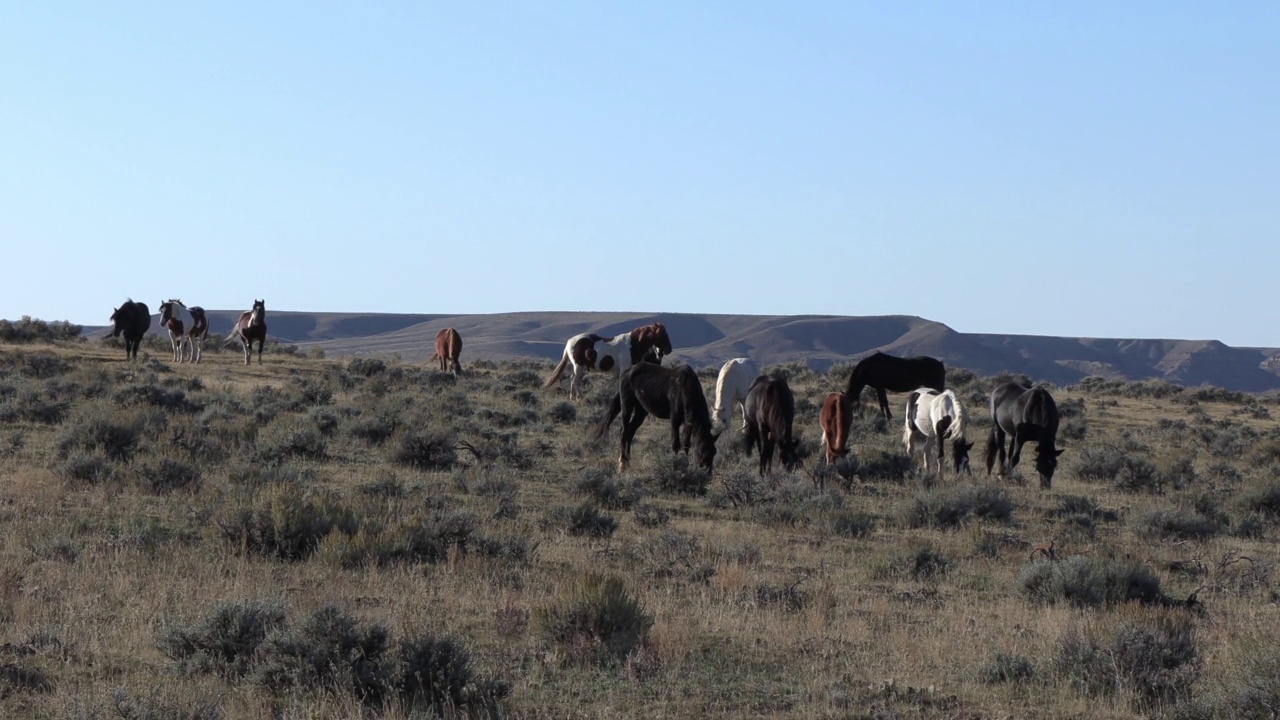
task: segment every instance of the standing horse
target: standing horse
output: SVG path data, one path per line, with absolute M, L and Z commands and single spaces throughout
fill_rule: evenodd
M 187 332 L 187 344 L 190 350 L 191 359 L 192 363 L 199 363 L 201 358 L 203 345 L 209 331 L 209 323 L 204 309 L 199 306 L 192 306 L 187 309 L 192 318 L 192 322 Z
M 945 390 L 945 366 L 940 360 L 925 356 L 901 358 L 877 352 L 858 363 L 851 373 L 845 393 L 856 403 L 860 402 L 860 396 L 864 387 L 870 387 L 876 390 L 880 408 L 886 420 L 892 420 L 887 398 L 886 391 L 898 393 L 914 391 L 919 388 L 929 388 L 940 391 Z
M 745 445 L 748 457 L 754 447 L 759 449 L 760 459 L 759 471 L 761 476 L 771 471 L 775 444 L 779 448 L 781 460 L 787 470 L 791 470 L 800 462 L 797 454 L 798 442 L 792 435 L 794 416 L 794 397 L 785 379 L 780 376 L 762 376 L 755 379 L 748 391 L 745 403 L 746 431 Z
M 734 406 L 740 407 L 743 414 L 742 429 L 747 427 L 746 413 L 744 404 L 751 385 L 760 373 L 755 363 L 747 358 L 741 357 L 728 360 L 722 367 L 717 378 L 715 403 L 712 411 L 715 424 L 721 428 L 727 427 Z
M 1032 440 L 1037 443 L 1036 469 L 1040 476 L 1041 489 L 1050 488 L 1058 457 L 1064 450 L 1056 448 L 1056 438 L 1060 417 L 1055 401 L 1045 388 L 1010 382 L 996 387 L 991 394 L 990 409 L 993 423 L 986 450 L 986 466 L 989 475 L 997 459 L 1000 464 L 1000 476 L 1012 470 L 1019 462 L 1022 445 Z M 1009 459 L 1007 467 L 1004 443 L 1006 435 L 1010 436 Z
M 569 395 L 571 400 L 578 400 L 581 396 L 579 388 L 587 371 L 594 370 L 609 372 L 615 369 L 620 373 L 643 361 L 651 350 L 656 351 L 657 361 L 672 352 L 672 345 L 663 323 L 656 322 L 618 335 L 611 339 L 607 339 L 594 333 L 585 333 L 574 336 L 567 341 L 562 358 L 552 374 L 544 384 L 544 388 L 549 388 L 560 381 L 567 367 L 573 365 Z M 595 344 L 602 341 L 602 345 L 598 349 Z
M 126 348 L 126 360 L 137 360 L 137 353 L 141 342 L 151 323 L 149 308 L 146 304 L 127 299 L 126 303 L 115 309 L 109 320 L 113 323 L 111 338 L 123 334 Z
M 228 342 L 238 339 L 244 348 L 246 366 L 251 364 L 251 347 L 254 340 L 258 341 L 258 360 L 261 365 L 263 348 L 267 332 L 265 301 L 255 299 L 251 310 L 242 313 L 229 333 Z
M 171 340 L 174 362 L 183 362 L 183 354 L 185 330 L 183 321 L 177 315 L 176 307 L 182 307 L 179 300 L 171 299 L 160 304 L 158 309 L 160 313 L 160 325 L 168 331 Z
M 925 473 L 932 472 L 931 458 L 935 442 L 937 446 L 937 474 L 941 476 L 946 441 L 952 442 L 952 459 L 956 476 L 970 472 L 968 451 L 973 447 L 973 443 L 966 441 L 965 432 L 967 417 L 966 410 L 954 392 L 950 390 L 940 392 L 923 388 L 911 394 L 906 405 L 903 438 L 909 457 L 914 457 L 918 449 L 922 450 Z
M 452 327 L 441 329 L 437 334 L 435 340 L 435 352 L 428 358 L 428 362 L 438 359 L 441 372 L 451 372 L 455 377 L 461 373 L 459 359 L 462 348 L 462 340 L 459 333 Z
M 852 420 L 853 404 L 847 394 L 840 392 L 832 392 L 825 397 L 820 414 L 820 426 L 822 430 L 822 442 L 825 448 L 826 463 L 829 465 L 835 463 L 838 457 L 842 457 L 848 454 L 849 450 L 847 446 Z
M 704 392 L 696 373 L 687 365 L 671 368 L 649 363 L 638 363 L 622 373 L 618 383 L 618 393 L 613 399 L 607 414 L 596 427 L 595 436 L 600 437 L 606 433 L 614 419 L 621 413 L 623 420 L 618 468 L 621 473 L 628 467 L 633 439 L 637 431 L 648 415 L 670 420 L 673 453 L 690 450 L 691 438 L 697 464 L 710 474 L 716 452 L 715 444 L 719 433 L 712 433 L 712 423 Z

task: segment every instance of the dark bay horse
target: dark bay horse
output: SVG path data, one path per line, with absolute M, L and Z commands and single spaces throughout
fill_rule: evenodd
M 258 360 L 261 365 L 263 348 L 267 332 L 265 301 L 255 299 L 251 310 L 242 313 L 228 335 L 228 342 L 238 339 L 242 344 L 244 350 L 246 366 L 251 364 L 251 347 L 254 340 L 258 341 Z
M 712 470 L 718 434 L 713 434 L 711 416 L 703 389 L 695 371 L 687 365 L 671 368 L 643 362 L 631 367 L 620 375 L 618 393 L 613 399 L 607 414 L 599 423 L 595 431 L 596 438 L 603 436 L 619 413 L 623 419 L 619 460 L 619 472 L 625 471 L 629 463 L 632 442 L 637 431 L 648 415 L 670 420 L 673 453 L 692 448 L 697 464 L 708 472 Z
M 892 420 L 886 392 L 911 392 L 920 388 L 929 388 L 940 391 L 945 390 L 945 366 L 940 360 L 925 356 L 901 358 L 877 352 L 857 363 L 851 374 L 847 386 L 846 393 L 855 404 L 860 402 L 860 396 L 864 387 L 870 387 L 876 390 L 880 408 L 886 420 Z
M 620 373 L 654 355 L 660 364 L 662 357 L 671 353 L 673 348 L 665 326 L 658 321 L 649 325 L 639 327 L 610 339 L 591 333 L 583 333 L 570 338 L 567 342 L 561 360 L 543 386 L 548 388 L 559 383 L 567 367 L 572 366 L 572 372 L 569 395 L 572 401 L 580 398 L 580 387 L 587 370 L 610 372 L 616 370 Z
M 837 458 L 847 455 L 849 451 L 847 446 L 852 420 L 853 403 L 844 392 L 832 392 L 825 397 L 820 413 L 820 426 L 822 430 L 822 440 L 825 450 L 825 458 L 828 465 L 835 463 Z
M 794 408 L 794 396 L 784 377 L 773 375 L 761 375 L 754 380 L 749 389 L 744 403 L 746 422 L 745 443 L 748 457 L 754 448 L 758 448 L 760 457 L 759 471 L 762 476 L 771 471 L 775 444 L 779 450 L 781 460 L 786 470 L 792 470 L 800 462 L 797 454 L 798 442 L 793 436 Z
M 177 309 L 183 306 L 179 300 L 171 299 L 160 304 L 158 309 L 160 314 L 160 325 L 168 331 L 171 340 L 174 362 L 180 362 L 184 360 L 185 325 L 183 321 L 178 315 Z
M 192 363 L 199 363 L 202 356 L 202 348 L 209 331 L 209 323 L 204 309 L 198 305 L 187 308 L 192 318 L 192 322 L 187 332 L 187 343 L 190 349 Z
M 459 333 L 452 327 L 441 329 L 437 334 L 435 340 L 435 352 L 428 358 L 428 362 L 438 360 L 441 372 L 451 372 L 456 377 L 461 371 L 459 359 L 462 348 L 462 340 Z
M 127 299 L 126 303 L 115 309 L 109 320 L 113 323 L 111 336 L 115 337 L 123 334 L 126 348 L 126 360 L 137 360 L 137 353 L 141 342 L 151 323 L 149 308 L 145 303 L 137 302 Z
M 999 476 L 1012 470 L 1019 462 L 1022 445 L 1031 441 L 1037 442 L 1036 466 L 1042 488 L 1049 489 L 1057 463 L 1057 458 L 1064 450 L 1056 448 L 1056 438 L 1060 417 L 1055 401 L 1046 389 L 1012 382 L 997 386 L 991 394 L 990 409 L 993 425 L 989 434 L 986 456 L 987 471 L 989 475 L 997 459 L 1000 464 Z M 1004 443 L 1007 434 L 1010 438 L 1009 459 L 1007 469 Z

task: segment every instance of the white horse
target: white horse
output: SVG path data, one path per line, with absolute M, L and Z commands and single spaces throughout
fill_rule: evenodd
M 938 391 L 922 387 L 911 394 L 906 405 L 903 438 L 909 456 L 914 457 L 918 449 L 922 449 L 925 472 L 931 472 L 931 458 L 936 443 L 937 455 L 937 473 L 941 475 L 945 441 L 951 441 L 954 468 L 957 475 L 970 472 L 968 454 L 974 443 L 966 441 L 965 430 L 967 415 L 964 407 L 952 390 Z
M 655 352 L 659 363 L 663 356 L 672 353 L 672 345 L 663 323 L 653 323 L 616 336 L 610 339 L 591 333 L 582 333 L 571 338 L 567 341 L 562 358 L 552 374 L 545 383 L 543 387 L 551 387 L 559 382 L 568 366 L 573 366 L 569 393 L 570 401 L 581 398 L 580 386 L 587 371 L 616 372 L 620 374 L 643 359 L 651 351 Z
M 761 375 L 755 363 L 748 358 L 741 357 L 728 360 L 722 367 L 717 378 L 715 403 L 712 414 L 715 425 L 721 428 L 728 426 L 733 407 L 737 406 L 743 413 L 742 429 L 746 429 L 746 419 L 745 402 L 748 391 L 753 381 Z

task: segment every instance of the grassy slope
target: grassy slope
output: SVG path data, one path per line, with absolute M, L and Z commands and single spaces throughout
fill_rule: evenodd
M 1207 699 L 1227 694 L 1259 651 L 1280 641 L 1274 578 L 1276 527 L 1268 523 L 1260 539 L 1224 533 L 1197 542 L 1151 536 L 1142 517 L 1153 508 L 1187 507 L 1206 496 L 1240 526 L 1239 499 L 1275 478 L 1269 454 L 1277 426 L 1264 405 L 1129 397 L 1075 388 L 1055 390 L 1060 403 L 1084 402 L 1063 465 L 1051 492 L 1027 484 L 1000 484 L 1015 505 L 1010 523 L 969 522 L 957 529 L 912 528 L 903 518 L 918 497 L 945 492 L 952 478 L 933 491 L 921 490 L 921 478 L 870 479 L 817 494 L 805 475 L 777 478 L 761 490 L 774 501 L 737 509 L 723 499 L 722 481 L 747 482 L 755 464 L 725 437 L 708 497 L 662 494 L 645 484 L 645 502 L 670 514 L 666 525 L 642 528 L 631 511 L 611 511 L 620 525 L 611 540 L 569 535 L 555 509 L 583 502 L 574 487 L 585 467 L 612 468 L 616 447 L 587 439 L 584 425 L 600 411 L 609 383 L 596 377 L 572 424 L 551 421 L 564 392 L 538 389 L 550 364 L 477 365 L 459 382 L 405 365 L 400 379 L 346 372 L 346 363 L 274 355 L 246 369 L 234 353 L 210 356 L 200 367 L 122 363 L 117 349 L 81 346 L 1 348 L 0 401 L 13 408 L 25 396 L 65 397 L 72 404 L 61 424 L 11 420 L 0 425 L 0 664 L 44 671 L 53 686 L 43 693 L 0 683 L 0 716 L 108 715 L 116 688 L 155 708 L 193 708 L 206 701 L 230 717 L 262 717 L 281 707 L 304 716 L 346 717 L 359 703 L 338 693 L 270 692 L 254 682 L 178 674 L 155 642 L 168 623 L 194 624 L 222 599 L 279 601 L 293 619 L 333 602 L 401 637 L 428 630 L 448 632 L 470 648 L 480 669 L 514 684 L 505 707 L 515 716 L 652 717 L 725 716 L 837 717 L 861 713 L 904 716 L 1130 717 L 1137 707 L 1128 691 L 1099 699 L 1082 695 L 1051 668 L 1067 631 L 1096 632 L 1168 611 L 1138 607 L 1087 609 L 1029 603 L 1016 589 L 1031 544 L 1054 537 L 1066 554 L 1129 555 L 1155 568 L 1167 594 L 1180 598 L 1200 586 L 1210 615 L 1195 622 L 1205 670 L 1194 691 Z M 243 480 L 247 459 L 311 427 L 326 411 L 339 420 L 321 458 L 287 459 L 307 493 L 334 499 L 370 522 L 390 524 L 440 505 L 474 513 L 484 534 L 528 539 L 537 549 L 525 563 L 454 553 L 439 563 L 347 564 L 353 540 L 335 532 L 304 562 L 248 555 L 222 537 L 219 522 L 274 490 Z M 588 571 L 620 574 L 655 619 L 647 645 L 615 666 L 580 665 L 541 632 L 540 610 L 562 605 Z M 1121 493 L 1108 483 L 1081 482 L 1072 468 L 1084 451 L 1126 436 L 1147 449 L 1136 453 L 1161 469 L 1189 456 L 1197 479 L 1159 494 Z M 112 463 L 116 477 L 94 485 L 61 478 L 58 441 L 101 416 L 150 426 L 132 463 Z M 425 426 L 450 430 L 478 447 L 495 447 L 493 436 L 515 432 L 524 470 L 507 460 L 479 466 L 464 451 L 457 469 L 425 473 L 392 462 L 401 437 Z M 815 406 L 841 379 L 792 369 L 811 469 L 818 458 Z M 141 470 L 165 455 L 191 462 L 203 475 L 199 490 L 157 494 L 144 487 Z M 1216 428 L 1219 435 L 1257 430 L 1245 458 L 1215 455 L 1206 440 L 1155 427 L 1161 417 Z M 667 465 L 666 426 L 650 421 L 637 440 L 632 477 L 651 478 Z M 1033 660 L 1039 679 L 1025 684 L 984 685 L 980 672 L 997 650 Z M 852 446 L 862 459 L 901 453 L 900 430 L 881 431 L 870 416 L 858 419 Z M 182 390 L 196 412 L 121 405 L 123 394 L 138 386 Z M 1084 496 L 1120 515 L 1088 527 L 1051 513 L 1066 496 Z M 383 445 L 371 445 L 351 434 L 359 421 L 382 413 L 401 425 Z M 923 547 L 950 559 L 949 572 L 917 579 L 904 569 Z M 72 367 L 51 379 L 24 375 L 32 352 L 61 355 Z M 168 438 L 200 435 L 216 448 L 200 460 L 163 447 Z M 859 513 L 870 518 L 871 534 L 855 539 L 833 532 L 833 521 Z M 759 598 L 790 587 L 803 594 L 799 609 Z M 1198 561 L 1210 572 L 1195 578 L 1168 570 L 1174 561 Z M 979 466 L 985 406 L 971 401 Z M 375 482 L 404 490 L 400 498 L 359 491 Z M 974 382 L 965 399 L 979 400 L 985 387 Z M 1242 553 L 1253 563 L 1214 564 Z M 303 392 L 327 387 L 330 399 Z M 253 417 L 265 405 L 274 417 Z

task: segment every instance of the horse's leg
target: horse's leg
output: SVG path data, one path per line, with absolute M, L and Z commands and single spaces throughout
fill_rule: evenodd
M 624 402 L 623 423 L 619 462 L 619 473 L 623 472 L 628 468 L 632 443 L 635 434 L 647 415 L 646 411 L 637 403 L 629 407 L 625 406 Z
M 762 476 L 771 471 L 773 454 L 776 443 L 776 438 L 772 432 L 766 427 L 761 434 L 760 461 L 760 473 Z
M 251 364 L 251 342 L 242 336 L 241 339 L 242 347 L 245 357 L 245 365 L 247 366 Z
M 875 388 L 878 400 L 882 413 L 887 421 L 892 419 L 891 413 L 888 402 L 886 390 L 882 387 L 880 388 Z
M 998 477 L 1003 478 L 1007 473 L 1005 444 L 1006 440 L 1006 433 L 997 422 L 995 429 L 997 449 Z
M 1011 437 L 1009 457 L 1009 471 L 1012 472 L 1019 462 L 1021 449 L 1026 440 L 1020 426 L 1017 426 L 1010 435 Z
M 579 389 L 580 375 L 579 366 L 575 362 L 572 369 L 569 395 L 570 401 L 575 401 L 579 399 Z
M 263 349 L 265 342 L 265 335 L 258 340 L 258 360 L 260 365 L 262 362 L 262 357 Z

